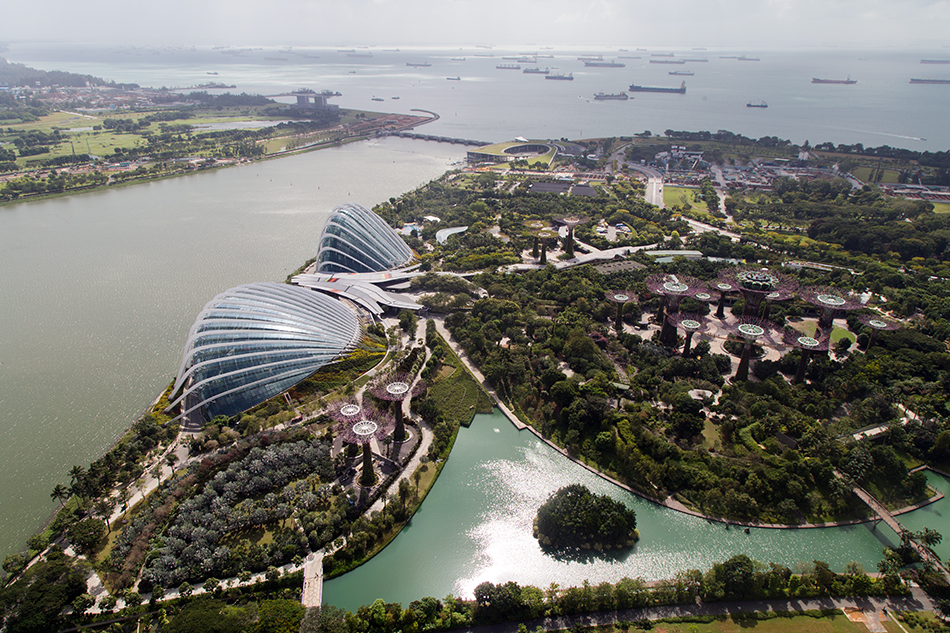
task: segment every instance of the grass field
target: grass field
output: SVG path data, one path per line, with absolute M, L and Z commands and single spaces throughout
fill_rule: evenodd
M 693 199 L 693 194 L 698 193 L 699 189 L 694 189 L 678 187 L 664 186 L 663 190 L 664 198 L 664 202 L 666 206 L 678 205 L 684 207 L 688 204 L 694 209 L 706 211 L 708 208 L 705 202 L 700 200 L 698 201 Z
M 933 203 L 934 207 L 934 213 L 943 214 L 950 213 L 950 203 Z
M 817 323 L 813 321 L 801 321 L 790 325 L 808 336 L 814 336 L 817 329 Z M 836 326 L 832 329 L 831 339 L 834 344 L 842 338 L 848 338 L 854 343 L 856 339 L 855 335 L 846 329 Z

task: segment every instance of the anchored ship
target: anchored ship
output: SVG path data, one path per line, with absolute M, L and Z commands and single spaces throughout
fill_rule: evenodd
M 691 71 L 669 71 L 668 73 L 669 75 L 678 76 L 692 76 L 695 74 Z
M 916 78 L 911 78 L 909 83 L 916 84 L 950 84 L 950 79 L 938 79 Z
M 533 68 L 525 68 L 523 71 L 524 74 L 542 74 L 546 75 L 550 72 L 548 68 L 542 70 L 538 67 Z
M 612 61 L 584 61 L 585 67 L 594 67 L 617 68 L 622 68 L 626 65 L 623 63 Z
M 407 67 L 429 67 L 432 65 L 427 62 L 421 63 L 416 63 L 406 62 Z
M 755 108 L 767 108 L 768 104 L 764 101 L 751 101 L 746 104 L 746 107 Z
M 656 87 L 638 86 L 640 85 L 631 84 L 628 89 L 629 92 L 647 92 L 670 93 L 675 93 L 686 94 L 686 85 L 684 80 L 679 88 Z
M 566 75 L 562 74 L 549 74 L 545 75 L 545 79 L 552 80 L 564 80 L 573 81 L 572 72 Z
M 614 94 L 608 94 L 602 92 L 594 94 L 594 100 L 627 100 L 630 98 L 625 92 Z
M 851 80 L 849 75 L 846 80 L 834 79 L 829 79 L 813 78 L 812 81 L 813 84 L 855 84 L 858 82 L 855 80 Z
M 496 65 L 496 69 L 511 70 L 520 70 L 521 66 L 517 64 L 500 64 Z
M 655 64 L 685 64 L 687 60 L 683 59 L 676 60 L 658 59 L 651 59 L 648 63 Z

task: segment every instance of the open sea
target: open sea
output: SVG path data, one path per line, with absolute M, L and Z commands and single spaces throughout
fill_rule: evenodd
M 495 142 L 521 137 L 536 139 L 567 138 L 578 139 L 670 130 L 726 130 L 752 137 L 775 136 L 795 142 L 829 142 L 938 151 L 950 149 L 950 117 L 946 116 L 950 85 L 910 85 L 910 78 L 950 79 L 950 64 L 920 64 L 922 59 L 950 59 L 950 49 L 895 50 L 811 49 L 799 50 L 657 49 L 540 49 L 533 47 L 506 50 L 472 46 L 451 50 L 433 48 L 411 49 L 298 47 L 284 48 L 161 48 L 107 47 L 13 43 L 3 57 L 38 68 L 64 70 L 153 87 L 185 88 L 214 81 L 237 87 L 230 91 L 275 95 L 301 88 L 339 91 L 343 95 L 330 101 L 342 107 L 404 113 L 416 108 L 437 112 L 441 118 L 420 132 Z M 631 85 L 675 87 L 686 82 L 687 94 L 634 93 L 628 101 L 594 101 L 594 93 L 619 93 Z M 626 65 L 621 68 L 586 67 L 577 58 L 588 54 Z M 535 67 L 573 76 L 573 81 L 545 80 L 542 74 L 523 74 L 522 69 Z M 856 84 L 811 84 L 812 78 L 856 80 Z M 523 62 L 502 58 L 538 53 L 537 61 Z M 680 65 L 650 62 L 674 59 L 707 59 Z M 768 108 L 746 108 L 750 101 L 766 101 Z M 522 70 L 497 69 L 503 65 L 520 64 Z M 692 72 L 693 76 L 672 76 L 670 71 Z

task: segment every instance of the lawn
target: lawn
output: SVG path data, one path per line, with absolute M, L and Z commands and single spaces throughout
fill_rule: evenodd
M 664 203 L 667 207 L 677 205 L 684 207 L 688 204 L 694 209 L 704 210 L 708 210 L 706 203 L 701 200 L 694 200 L 693 194 L 699 192 L 698 189 L 664 186 L 663 191 Z
M 950 213 L 950 203 L 940 203 L 936 202 L 931 204 L 935 205 L 934 206 L 934 213 L 943 214 Z
M 801 321 L 790 325 L 808 336 L 814 336 L 817 329 L 817 323 L 814 321 Z M 838 342 L 842 338 L 848 338 L 854 343 L 856 339 L 855 335 L 846 329 L 836 326 L 832 329 L 831 337 L 833 344 Z

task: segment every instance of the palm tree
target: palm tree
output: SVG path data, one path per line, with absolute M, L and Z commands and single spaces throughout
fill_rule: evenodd
M 65 486 L 61 484 L 57 484 L 52 491 L 50 497 L 61 501 L 61 507 L 64 507 L 66 499 L 67 501 L 71 495 L 69 489 Z

